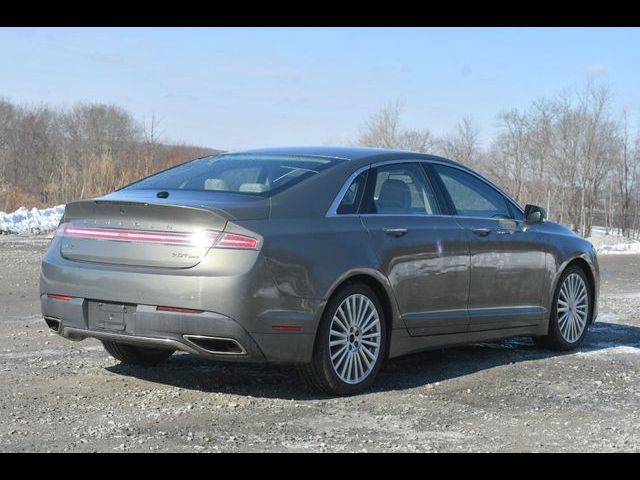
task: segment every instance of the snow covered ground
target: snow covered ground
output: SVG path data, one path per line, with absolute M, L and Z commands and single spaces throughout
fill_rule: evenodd
M 64 205 L 58 205 L 58 206 L 42 209 L 33 208 L 29 210 L 23 206 L 13 213 L 0 212 L 0 234 L 14 233 L 21 234 L 27 233 L 38 234 L 50 232 L 56 229 L 64 211 Z
M 591 236 L 587 238 L 597 249 L 598 255 L 609 254 L 636 254 L 640 253 L 640 241 L 635 240 L 623 237 L 619 232 L 611 232 L 607 235 L 604 227 L 593 226 Z

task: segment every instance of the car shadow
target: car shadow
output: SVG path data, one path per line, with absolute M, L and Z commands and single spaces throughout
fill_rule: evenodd
M 640 327 L 624 324 L 598 322 L 591 327 L 585 340 L 578 350 L 567 352 L 550 351 L 537 347 L 529 337 L 517 337 L 499 342 L 489 342 L 429 351 L 405 356 L 387 361 L 374 384 L 366 393 L 371 393 L 414 388 L 470 374 L 503 365 L 617 347 L 640 348 Z M 144 367 L 118 364 L 106 368 L 111 372 L 148 381 L 197 391 L 229 393 L 261 398 L 274 398 L 298 400 L 325 399 L 329 397 L 306 387 L 300 378 L 295 367 L 279 365 L 218 362 L 206 360 L 194 355 L 181 353 L 175 355 L 160 366 Z

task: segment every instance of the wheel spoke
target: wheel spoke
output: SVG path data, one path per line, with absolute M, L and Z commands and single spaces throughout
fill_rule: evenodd
M 374 333 L 370 333 L 363 335 L 362 336 L 363 339 L 371 338 L 375 338 L 380 336 L 381 335 L 377 332 L 372 332 Z
M 367 298 L 363 296 L 361 297 L 360 298 L 361 307 L 357 320 L 356 325 L 360 325 L 363 319 L 366 315 L 369 308 L 369 303 Z
M 366 325 L 362 327 L 362 332 L 364 333 L 368 332 L 371 328 L 375 327 L 379 323 L 379 319 L 377 317 L 376 312 L 373 312 L 371 319 Z
M 331 360 L 335 362 L 333 363 L 339 364 L 342 359 L 346 354 L 347 350 L 347 345 L 345 345 L 339 349 L 331 356 Z M 336 363 L 336 359 L 338 359 L 338 356 L 340 358 Z
M 369 349 L 370 347 L 363 346 L 363 347 L 362 351 L 373 361 L 374 361 L 376 357 Z
M 344 380 L 348 380 L 349 379 L 345 375 L 348 369 L 351 359 L 351 352 L 348 352 L 345 360 L 342 366 L 341 370 L 340 375 Z
M 334 367 L 336 370 L 345 362 L 348 357 L 349 352 L 347 347 L 345 347 L 345 348 L 335 361 L 333 363 Z
M 339 332 L 335 330 L 331 330 L 329 334 L 333 337 L 346 338 L 349 336 L 347 334 L 343 332 Z
M 362 348 L 358 353 L 361 359 L 361 362 L 363 362 L 365 367 L 365 371 L 368 371 L 371 367 L 371 361 L 367 356 L 365 352 L 369 353 L 368 352 L 365 348 Z
M 346 314 L 344 311 L 343 307 L 341 306 L 336 313 L 336 316 L 334 316 L 334 319 L 338 318 L 339 325 L 343 328 L 345 332 L 349 330 L 348 326 L 349 322 Z
M 355 355 L 355 362 L 354 362 L 356 366 L 356 378 L 360 378 L 359 377 L 364 375 L 365 371 L 363 367 L 360 355 L 360 354 L 359 350 Z

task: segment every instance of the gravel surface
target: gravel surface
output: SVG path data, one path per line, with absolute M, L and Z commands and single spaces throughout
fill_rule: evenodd
M 49 239 L 0 235 L 0 451 L 179 451 L 198 452 L 253 451 L 640 451 L 640 443 L 640 287 L 640 255 L 602 256 L 601 314 L 580 351 L 561 354 L 536 349 L 528 338 L 423 353 L 388 361 L 371 392 L 350 398 L 329 398 L 306 389 L 291 367 L 214 363 L 186 354 L 176 354 L 159 368 L 123 367 L 105 353 L 98 341 L 69 342 L 49 332 L 40 315 L 38 296 L 39 261 Z

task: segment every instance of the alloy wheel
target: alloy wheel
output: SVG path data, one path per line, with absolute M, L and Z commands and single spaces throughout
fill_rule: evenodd
M 331 361 L 334 371 L 343 382 L 350 384 L 358 384 L 365 380 L 374 368 L 380 353 L 382 331 L 381 330 L 380 316 L 374 304 L 367 296 L 358 293 L 351 295 L 344 299 L 335 312 L 331 323 L 329 337 L 329 346 Z
M 589 313 L 589 298 L 586 285 L 582 277 L 576 273 L 572 273 L 565 278 L 559 292 L 557 303 L 557 316 L 560 333 L 565 341 L 569 343 L 574 343 L 579 340 L 586 327 Z

